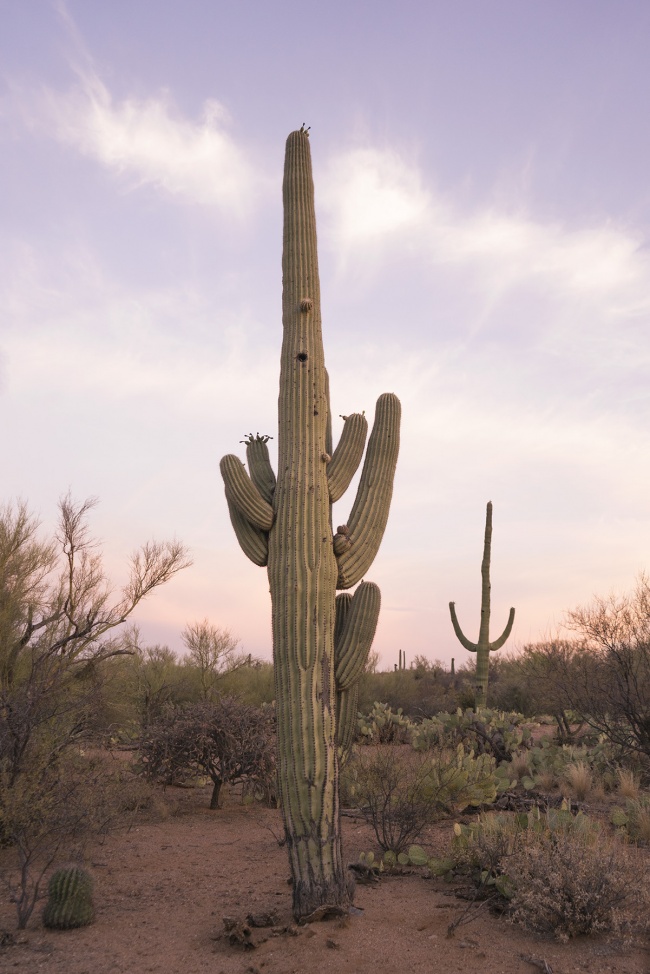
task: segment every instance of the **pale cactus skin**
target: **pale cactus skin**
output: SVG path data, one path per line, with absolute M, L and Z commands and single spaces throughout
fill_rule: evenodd
M 399 445 L 400 403 L 392 393 L 380 396 L 357 494 L 348 522 L 332 534 L 331 505 L 344 494 L 363 456 L 368 423 L 362 413 L 346 416 L 340 442 L 332 451 L 329 386 L 323 351 L 313 185 L 309 137 L 303 129 L 289 134 L 286 146 L 284 181 L 283 288 L 283 337 L 280 374 L 277 482 L 270 463 L 265 437 L 249 437 L 246 446 L 250 477 L 237 456 L 225 456 L 220 464 L 232 523 L 242 549 L 255 564 L 267 567 L 271 594 L 277 718 L 279 792 L 293 882 L 293 910 L 299 920 L 332 908 L 347 908 L 354 892 L 342 855 L 338 786 L 339 768 L 353 742 L 358 686 L 374 636 L 380 607 L 379 587 L 364 580 L 352 595 L 346 591 L 362 579 L 377 553 L 387 522 Z
M 487 502 L 483 558 L 481 567 L 482 583 L 481 618 L 478 641 L 475 643 L 471 642 L 464 636 L 457 619 L 454 602 L 448 603 L 455 634 L 464 648 L 477 654 L 476 671 L 476 695 L 475 710 L 485 708 L 487 704 L 488 674 L 489 668 L 489 653 L 496 651 L 504 645 L 510 635 L 514 621 L 515 609 L 510 607 L 508 622 L 500 637 L 491 643 L 489 637 L 490 615 L 490 567 L 492 524 L 492 502 Z

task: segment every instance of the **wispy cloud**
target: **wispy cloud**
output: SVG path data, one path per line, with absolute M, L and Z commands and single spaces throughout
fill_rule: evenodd
M 43 123 L 51 126 L 55 137 L 137 184 L 147 184 L 196 202 L 238 211 L 245 210 L 256 177 L 252 167 L 227 130 L 228 116 L 222 105 L 214 99 L 204 102 L 202 118 L 195 121 L 184 118 L 175 109 L 167 92 L 147 99 L 128 97 L 118 103 L 97 75 L 84 69 L 78 85 L 65 94 L 47 89 L 41 102 Z
M 346 151 L 330 162 L 322 195 L 329 216 L 328 233 L 344 264 L 353 266 L 369 254 L 374 267 L 378 268 L 378 250 L 390 261 L 398 251 L 418 254 L 416 260 L 440 267 L 460 267 L 482 283 L 494 300 L 524 285 L 556 296 L 586 298 L 616 314 L 639 315 L 650 310 L 650 254 L 642 246 L 642 237 L 627 229 L 609 224 L 577 227 L 541 221 L 515 207 L 511 211 L 491 203 L 470 210 L 427 183 L 418 168 L 391 150 L 369 148 Z

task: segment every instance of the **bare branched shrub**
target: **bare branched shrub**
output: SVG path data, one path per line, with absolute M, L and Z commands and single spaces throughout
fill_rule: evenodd
M 476 758 L 461 749 L 418 752 L 409 747 L 379 746 L 370 748 L 362 748 L 346 768 L 346 791 L 372 827 L 380 847 L 396 854 L 406 850 L 429 824 L 467 805 L 493 801 L 496 795 L 493 759 L 486 755 Z
M 536 810 L 528 814 L 482 814 L 473 824 L 455 824 L 450 859 L 440 860 L 441 868 L 468 877 L 483 892 L 498 892 L 511 920 L 565 940 L 578 935 L 598 932 L 628 935 L 643 931 L 647 924 L 647 911 L 650 904 L 650 882 L 638 849 L 603 834 L 597 822 L 581 813 L 573 816 L 565 803 L 560 810 L 549 809 L 543 814 Z
M 140 743 L 140 752 L 143 774 L 166 783 L 179 783 L 198 776 L 207 776 L 214 784 L 209 808 L 218 809 L 221 785 L 245 782 L 253 785 L 269 800 L 275 792 L 274 714 L 271 708 L 255 708 L 241 703 L 234 698 L 224 698 L 173 710 L 148 727 Z
M 515 890 L 512 900 L 512 919 L 536 930 L 552 933 L 561 942 L 582 934 L 598 933 L 624 934 L 634 927 L 645 924 L 650 900 L 650 888 L 647 875 L 634 860 L 636 850 L 627 848 L 620 843 L 606 838 L 561 831 L 553 834 L 524 833 L 518 849 L 508 860 L 508 876 Z
M 66 752 L 53 762 L 44 750 L 39 763 L 33 755 L 29 770 L 21 774 L 12 785 L 8 774 L 0 774 L 0 790 L 3 796 L 0 805 L 0 833 L 4 842 L 16 851 L 14 865 L 10 860 L 0 876 L 16 906 L 19 929 L 24 929 L 38 900 L 46 873 L 57 859 L 83 858 L 83 849 L 90 838 L 126 821 L 150 801 L 150 795 L 126 772 L 117 773 L 100 758 L 86 758 L 78 753 Z

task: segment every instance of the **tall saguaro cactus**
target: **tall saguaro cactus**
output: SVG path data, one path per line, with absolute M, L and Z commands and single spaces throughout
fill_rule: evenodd
M 257 566 L 267 565 L 271 596 L 277 718 L 279 792 L 293 881 L 293 908 L 297 919 L 351 903 L 352 890 L 342 856 L 338 786 L 339 766 L 352 741 L 359 681 L 374 637 L 380 606 L 379 587 L 364 580 L 352 594 L 346 591 L 362 579 L 377 553 L 387 521 L 399 444 L 400 403 L 392 393 L 380 396 L 356 497 L 348 522 L 332 533 L 331 508 L 347 488 L 363 456 L 368 424 L 363 414 L 346 416 L 338 447 L 332 450 L 329 387 L 323 350 L 311 156 L 307 131 L 291 132 L 286 145 L 283 191 L 284 213 L 283 256 L 283 336 L 280 374 L 277 482 L 270 463 L 265 437 L 249 437 L 246 446 L 249 474 L 237 456 L 224 456 L 221 467 L 232 524 L 243 551 Z
M 490 613 L 490 568 L 492 521 L 492 502 L 487 502 L 483 558 L 481 567 L 482 583 L 481 617 L 478 641 L 474 643 L 469 641 L 463 633 L 457 619 L 454 602 L 448 603 L 455 634 L 464 648 L 477 654 L 476 669 L 476 709 L 487 706 L 487 696 L 489 661 L 489 653 L 499 650 L 506 642 L 512 629 L 516 609 L 511 608 L 506 626 L 500 637 L 491 643 L 489 639 Z

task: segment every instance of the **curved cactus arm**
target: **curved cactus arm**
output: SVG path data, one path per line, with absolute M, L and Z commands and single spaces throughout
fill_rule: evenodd
M 241 548 L 248 558 L 255 564 L 260 567 L 266 566 L 268 561 L 268 533 L 252 525 L 229 498 L 226 491 L 226 498 L 232 525 Z
M 363 414 L 353 414 L 345 418 L 343 430 L 338 444 L 327 467 L 328 485 L 330 501 L 334 503 L 341 498 L 347 489 L 362 459 L 368 428 L 367 420 Z
M 489 644 L 489 652 L 495 651 L 501 648 L 507 640 L 511 632 L 513 626 L 515 615 L 515 610 L 512 606 L 510 609 L 508 621 L 504 630 L 504 631 L 500 637 Z
M 337 556 L 338 568 L 337 588 L 348 589 L 362 578 L 372 563 L 379 547 L 385 530 L 392 496 L 394 474 L 399 450 L 399 430 L 401 411 L 399 399 L 393 393 L 386 393 L 378 398 L 375 418 L 357 494 L 348 523 L 349 546 Z
M 269 437 L 257 435 L 253 437 L 251 433 L 246 442 L 246 452 L 250 475 L 252 481 L 258 489 L 264 500 L 271 504 L 276 484 L 276 477 L 270 462 L 267 441 Z
M 455 633 L 462 646 L 467 650 L 473 652 L 477 652 L 479 646 L 475 643 L 471 642 L 466 638 L 461 629 L 457 619 L 454 602 L 450 602 L 449 606 L 451 618 Z
M 357 589 L 352 598 L 339 637 L 335 643 L 335 673 L 337 689 L 343 691 L 359 680 L 365 666 L 375 634 L 379 615 L 381 599 L 379 587 L 372 582 L 363 582 Z
M 229 500 L 233 503 L 251 524 L 263 530 L 269 530 L 273 523 L 273 509 L 261 494 L 258 488 L 252 481 L 246 472 L 242 462 L 236 455 L 227 455 L 221 460 L 220 467 Z

